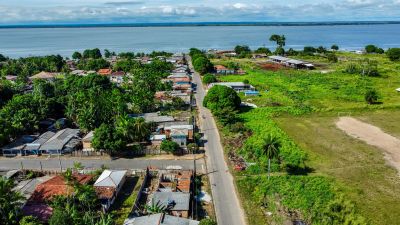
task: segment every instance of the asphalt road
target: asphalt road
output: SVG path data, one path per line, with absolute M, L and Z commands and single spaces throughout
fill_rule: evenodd
M 37 169 L 52 170 L 59 170 L 69 168 L 73 168 L 74 162 L 79 162 L 87 169 L 97 169 L 104 165 L 111 169 L 144 169 L 149 166 L 156 167 L 160 169 L 164 169 L 169 166 L 180 166 L 184 169 L 193 169 L 193 160 L 160 160 L 142 159 L 138 158 L 134 159 L 99 160 L 95 159 L 68 159 L 60 158 L 62 159 L 54 158 L 45 159 L 19 158 L 12 158 L 8 159 L 4 158 L 0 158 L 0 170 L 5 170 L 22 169 L 20 168 L 29 169 Z M 196 168 L 200 171 L 205 172 L 204 161 L 205 160 L 201 159 L 196 161 Z M 59 166 L 61 161 L 61 167 Z
M 203 132 L 206 140 L 205 147 L 207 168 L 209 175 L 216 214 L 218 225 L 245 225 L 244 213 L 239 201 L 237 195 L 233 182 L 233 178 L 229 171 L 227 164 L 224 157 L 223 148 L 221 144 L 219 133 L 215 122 L 210 111 L 202 106 L 204 97 L 206 93 L 204 90 L 199 74 L 194 71 L 191 63 L 189 63 L 191 67 L 193 75 L 193 82 L 197 84 L 197 93 L 195 94 L 200 116 L 201 131 Z

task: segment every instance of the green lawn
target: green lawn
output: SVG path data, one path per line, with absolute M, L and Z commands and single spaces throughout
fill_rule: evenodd
M 116 200 L 113 205 L 111 209 L 111 211 L 114 216 L 116 225 L 121 225 L 124 223 L 125 219 L 127 219 L 132 210 L 133 205 L 136 200 L 140 187 L 143 181 L 143 177 L 127 177 L 127 179 Z
M 309 155 L 308 165 L 315 170 L 314 174 L 327 175 L 336 179 L 344 191 L 351 200 L 356 203 L 362 215 L 372 221 L 373 224 L 382 225 L 386 225 L 397 224 L 400 219 L 400 214 L 398 213 L 400 209 L 400 182 L 396 171 L 392 168 L 386 165 L 382 152 L 378 149 L 348 136 L 341 131 L 337 129 L 335 125 L 336 117 L 300 117 L 278 118 L 275 119 L 279 125 L 301 148 L 306 150 Z M 378 116 L 372 113 L 374 119 L 379 120 Z M 399 130 L 399 124 L 396 129 Z

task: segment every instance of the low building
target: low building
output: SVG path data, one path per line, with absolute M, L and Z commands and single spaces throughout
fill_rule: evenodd
M 76 150 L 77 146 L 79 146 L 81 142 L 79 135 L 80 133 L 79 129 L 72 129 L 69 128 L 58 131 L 56 134 L 43 144 L 41 146 L 39 150 L 43 153 L 48 154 L 53 154 L 60 155 L 65 153 L 69 153 L 75 150 Z
M 39 136 L 36 140 L 31 143 L 26 144 L 25 151 L 26 154 L 37 155 L 42 154 L 42 152 L 40 150 L 41 146 L 53 137 L 56 133 L 52 131 L 48 131 Z
M 190 205 L 190 193 L 178 192 L 155 192 L 152 199 L 151 203 L 155 205 L 157 205 L 157 204 L 161 207 L 165 208 L 169 214 L 173 216 L 187 218 L 189 217 Z
M 244 82 L 221 82 L 217 83 L 213 83 L 209 85 L 209 88 L 213 88 L 211 87 L 218 85 L 229 87 L 233 89 L 238 92 L 250 91 L 254 91 L 255 89 L 252 85 L 243 83 Z
M 94 137 L 94 131 L 90 131 L 87 135 L 82 138 L 82 143 L 83 151 L 92 151 L 94 150 L 92 146 L 92 141 Z
M 31 143 L 37 139 L 37 136 L 33 135 L 25 135 L 17 139 L 11 143 L 1 148 L 2 150 L 3 156 L 9 157 L 13 157 L 19 155 L 26 155 L 25 148 L 27 144 Z
M 191 191 L 191 186 L 192 182 L 193 172 L 189 170 L 185 171 L 180 170 L 176 171 L 172 170 L 173 171 L 162 172 L 160 175 L 158 190 L 158 191 L 163 192 L 179 192 L 190 193 Z
M 299 60 L 287 58 L 288 57 L 276 56 L 269 56 L 270 61 L 281 64 L 285 66 L 290 67 L 297 69 L 314 69 L 314 65 L 310 63 Z
M 146 122 L 150 122 L 157 123 L 157 124 L 167 122 L 172 122 L 176 120 L 171 116 L 168 116 L 160 115 L 160 112 L 155 112 L 153 113 L 135 114 L 130 114 L 129 117 L 136 118 L 144 118 Z
M 101 69 L 97 72 L 99 75 L 106 76 L 110 76 L 112 74 L 112 70 L 108 68 L 104 68 L 106 69 Z
M 226 67 L 222 65 L 216 65 L 214 68 L 216 73 L 219 74 L 224 75 L 231 74 L 235 74 L 235 70 L 233 69 L 229 69 Z
M 110 81 L 117 84 L 122 84 L 125 76 L 126 75 L 125 72 L 121 71 L 116 71 L 118 72 L 113 72 L 110 77 Z
M 122 187 L 126 180 L 127 171 L 125 170 L 104 170 L 102 174 L 100 176 L 96 181 L 94 185 L 96 193 L 102 205 L 104 211 L 107 211 L 114 202 Z
M 269 56 L 267 54 L 263 53 L 254 53 L 256 54 L 252 54 L 252 58 L 255 59 L 267 58 Z
M 184 218 L 167 215 L 163 213 L 159 213 L 157 214 L 153 214 L 146 216 L 137 217 L 129 218 L 125 220 L 124 225 L 197 225 L 201 222 Z
M 30 77 L 31 80 L 36 79 L 40 79 L 50 81 L 54 81 L 55 79 L 59 74 L 60 73 L 48 72 L 43 71 L 39 73 Z
M 166 135 L 160 134 L 155 134 L 157 135 L 152 135 L 150 136 L 150 140 L 152 144 L 153 147 L 157 149 L 161 148 L 160 147 L 162 142 L 167 139 Z
M 185 148 L 187 146 L 188 142 L 193 140 L 193 137 L 194 129 L 193 125 L 169 125 L 171 126 L 166 126 L 164 127 L 164 131 L 167 137 L 168 138 L 177 143 L 181 147 Z

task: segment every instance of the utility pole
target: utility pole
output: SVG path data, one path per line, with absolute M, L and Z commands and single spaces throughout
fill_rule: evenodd
M 60 168 L 61 174 L 63 170 L 62 171 L 62 166 L 61 159 L 59 157 L 59 162 Z
M 39 160 L 41 172 L 43 172 L 42 162 L 40 161 Z

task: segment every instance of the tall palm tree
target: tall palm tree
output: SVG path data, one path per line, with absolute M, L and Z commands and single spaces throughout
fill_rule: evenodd
M 271 159 L 278 157 L 279 153 L 279 150 L 281 146 L 281 144 L 279 140 L 276 136 L 268 135 L 268 136 L 264 138 L 263 148 L 262 146 L 263 153 L 268 159 L 268 180 L 270 177 L 270 165 Z
M 135 135 L 136 142 L 137 141 L 141 141 L 145 140 L 150 133 L 150 127 L 148 123 L 142 118 L 138 118 L 137 120 L 136 118 L 133 124 L 133 128 L 132 130 Z

